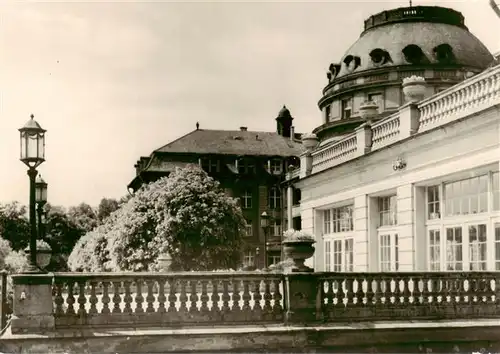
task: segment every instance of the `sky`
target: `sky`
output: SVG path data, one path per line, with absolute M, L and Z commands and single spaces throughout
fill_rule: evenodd
M 134 165 L 140 157 L 195 129 L 196 122 L 200 122 L 200 128 L 237 130 L 242 125 L 251 130 L 275 131 L 275 117 L 284 103 L 292 111 L 297 132 L 308 132 L 322 123 L 317 103 L 327 82 L 326 72 L 330 63 L 339 61 L 347 49 L 361 34 L 364 19 L 382 10 L 408 5 L 407 1 L 236 2 L 56 1 L 22 2 L 3 0 L 0 10 L 0 204 L 16 200 L 24 204 L 28 202 L 29 184 L 25 166 L 19 159 L 19 129 L 32 115 L 46 131 L 46 161 L 38 168 L 48 185 L 49 203 L 66 207 L 84 202 L 96 206 L 103 197 L 120 198 L 128 193 L 126 187 L 135 175 Z M 500 50 L 499 21 L 485 0 L 441 1 L 414 0 L 413 5 L 434 5 L 451 7 L 463 13 L 468 27 L 493 53 Z

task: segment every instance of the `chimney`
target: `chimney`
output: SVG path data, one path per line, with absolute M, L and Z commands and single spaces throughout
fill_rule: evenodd
M 294 126 L 291 126 L 290 129 L 290 140 L 293 141 L 294 141 L 294 136 L 295 132 L 294 130 Z
M 242 126 L 241 128 L 240 126 L 240 131 L 247 131 L 247 127 Z

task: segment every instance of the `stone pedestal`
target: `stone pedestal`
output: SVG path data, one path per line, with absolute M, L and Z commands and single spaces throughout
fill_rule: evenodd
M 285 320 L 286 324 L 302 324 L 314 322 L 320 319 L 322 313 L 316 308 L 320 304 L 318 284 L 317 277 L 312 276 L 310 273 L 293 273 L 285 275 Z
M 13 316 L 11 322 L 11 329 L 12 333 L 37 333 L 51 331 L 55 329 L 55 322 L 53 308 L 52 288 L 53 274 L 21 274 L 12 276 L 14 289 L 13 302 Z

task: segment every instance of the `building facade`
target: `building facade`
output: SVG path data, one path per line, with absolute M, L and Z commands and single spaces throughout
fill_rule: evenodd
M 141 157 L 135 166 L 136 176 L 128 187 L 134 191 L 138 190 L 142 185 L 166 176 L 177 167 L 183 167 L 189 164 L 198 164 L 212 177 L 219 181 L 228 194 L 239 199 L 246 222 L 244 261 L 245 266 L 265 267 L 281 261 L 281 240 L 283 228 L 286 223 L 286 197 L 281 187 L 290 166 L 298 165 L 302 147 L 299 134 L 294 132 L 293 119 L 289 110 L 283 106 L 276 119 L 276 132 L 265 132 L 249 131 L 245 126 L 236 131 L 201 129 L 197 123 L 196 130 L 154 151 L 147 157 Z M 261 217 L 264 212 L 268 215 L 268 226 L 263 228 Z
M 445 271 L 500 270 L 500 66 L 496 65 L 494 56 L 468 31 L 461 14 L 451 9 L 419 6 L 385 11 L 366 19 L 361 37 L 350 48 L 339 63 L 330 65 L 327 84 L 319 104 L 322 114 L 321 125 L 302 139 L 307 151 L 301 155 L 300 169 L 288 173 L 285 184 L 289 194 L 299 189 L 301 193 L 300 207 L 288 203 L 288 217 L 293 218 L 292 210 L 300 215 L 302 229 L 311 232 L 317 240 L 314 259 L 309 260 L 317 271 Z

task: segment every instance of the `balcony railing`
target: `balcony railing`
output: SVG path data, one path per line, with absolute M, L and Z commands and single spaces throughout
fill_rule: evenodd
M 477 75 L 420 102 L 415 106 L 416 114 L 416 124 L 402 124 L 407 120 L 412 119 L 411 115 L 401 116 L 403 107 L 397 112 L 379 121 L 371 126 L 371 133 L 362 139 L 355 133 L 350 134 L 341 140 L 319 148 L 312 153 L 312 174 L 324 170 L 355 158 L 369 151 L 373 151 L 393 144 L 410 136 L 433 129 L 478 113 L 500 103 L 500 64 Z

